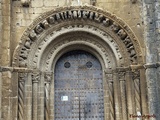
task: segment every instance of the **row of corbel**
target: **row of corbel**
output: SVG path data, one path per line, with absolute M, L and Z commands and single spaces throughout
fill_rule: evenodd
M 133 71 L 141 69 L 143 69 L 156 68 L 160 67 L 160 62 L 156 62 L 158 63 L 152 63 L 142 64 L 132 65 L 124 67 L 117 67 L 117 68 L 113 70 L 109 69 L 106 69 L 105 72 L 107 72 L 107 73 L 112 71 L 112 72 L 116 71 L 114 72 L 122 72 L 129 71 Z M 36 69 L 32 69 L 20 67 L 10 67 L 0 66 L 0 72 L 10 71 L 11 72 L 18 72 L 25 73 L 29 73 L 33 72 L 32 73 L 40 72 L 42 73 L 46 71 L 41 71 Z

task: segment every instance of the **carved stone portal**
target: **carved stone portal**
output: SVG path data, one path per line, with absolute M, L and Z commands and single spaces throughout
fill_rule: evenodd
M 134 72 L 129 69 L 120 70 L 116 68 L 125 68 L 125 67 L 133 64 L 137 64 L 142 61 L 140 57 L 142 52 L 138 41 L 130 29 L 122 20 L 111 14 L 94 7 L 89 7 L 85 6 L 77 7 L 71 7 L 66 7 L 57 9 L 43 14 L 33 22 L 25 32 L 21 39 L 21 42 L 15 53 L 13 65 L 16 67 L 24 67 L 29 69 L 26 77 L 25 74 L 19 74 L 18 95 L 18 119 L 21 120 L 27 119 L 28 120 L 51 120 L 49 119 L 56 120 L 61 119 L 59 115 L 59 111 L 57 107 L 58 100 L 61 100 L 62 105 L 69 105 L 73 103 L 64 104 L 69 98 L 64 94 L 66 90 L 71 91 L 75 94 L 75 104 L 68 107 L 68 113 L 72 113 L 72 109 L 79 110 L 76 108 L 81 102 L 85 104 L 79 107 L 80 111 L 76 111 L 77 116 L 86 115 L 90 118 L 89 114 L 93 111 L 91 116 L 97 119 L 93 113 L 97 113 L 95 110 L 99 111 L 101 119 L 105 118 L 105 120 L 117 120 L 121 119 L 125 120 L 129 120 L 129 114 L 133 114 L 136 112 L 141 113 L 145 108 L 141 102 L 146 94 L 141 95 L 140 75 L 138 71 Z M 84 51 L 84 56 L 87 53 L 92 54 L 94 59 L 100 62 L 98 68 L 90 58 L 78 59 L 77 61 L 77 65 L 71 64 L 68 60 L 74 59 L 72 57 L 66 58 L 65 63 L 63 64 L 58 64 L 61 70 L 57 69 L 55 74 L 55 69 L 60 59 L 64 54 L 75 50 L 80 51 Z M 73 91 L 74 84 L 71 82 L 72 78 L 70 75 L 75 77 L 74 83 L 77 79 L 80 83 L 76 84 L 85 89 L 87 91 L 82 90 L 78 91 L 76 87 Z M 80 71 L 82 72 L 80 74 L 74 75 L 74 71 Z M 76 96 L 78 92 L 82 95 L 78 100 Z M 89 74 L 90 69 L 97 72 Z M 92 99 L 96 99 L 97 103 L 93 103 Z M 93 105 L 97 109 L 92 109 Z M 88 101 L 84 101 L 85 97 Z M 53 103 L 57 100 L 57 104 Z M 66 119 L 70 120 L 73 118 L 68 118 Z M 65 74 L 67 70 L 68 74 Z M 82 77 L 84 83 L 82 83 Z M 62 86 L 59 89 L 58 86 Z M 100 107 L 96 104 L 100 104 Z M 86 107 L 83 109 L 80 107 Z M 64 87 L 64 82 L 66 83 Z M 76 70 L 74 68 L 76 66 Z M 90 80 L 86 79 L 90 78 Z M 99 93 L 101 93 L 99 97 Z

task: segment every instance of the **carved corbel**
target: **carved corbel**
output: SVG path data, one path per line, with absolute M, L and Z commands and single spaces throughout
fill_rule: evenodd
M 29 7 L 30 1 L 31 0 L 21 0 L 21 3 L 23 7 Z

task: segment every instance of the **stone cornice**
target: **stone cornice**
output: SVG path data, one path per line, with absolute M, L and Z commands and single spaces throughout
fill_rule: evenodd
M 133 70 L 146 69 L 155 68 L 159 68 L 160 66 L 160 62 L 156 62 L 158 63 L 148 63 L 144 64 L 132 65 L 124 67 L 118 67 L 114 70 L 116 71 L 119 72 L 117 71 L 121 72 Z M 31 69 L 20 67 L 10 67 L 0 66 L 0 72 L 7 72 L 5 71 L 18 72 L 23 73 L 38 72 L 48 73 L 52 73 L 54 72 L 45 71 L 41 71 L 37 69 Z M 111 69 L 107 70 L 104 71 L 106 72 L 111 71 Z

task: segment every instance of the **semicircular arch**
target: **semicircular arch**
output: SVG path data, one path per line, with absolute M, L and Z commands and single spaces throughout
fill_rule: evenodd
M 134 64 L 136 64 L 140 61 L 142 61 L 141 58 L 142 53 L 140 48 L 141 48 L 139 43 L 137 39 L 132 31 L 125 22 L 118 18 L 114 15 L 106 11 L 104 11 L 95 7 L 87 6 L 80 6 L 72 7 L 74 6 L 70 7 L 58 8 L 57 9 L 47 12 L 43 14 L 34 21 L 27 29 L 24 33 L 18 46 L 14 53 L 13 66 L 25 67 L 38 68 L 38 66 L 34 64 L 37 64 L 36 61 L 40 62 L 42 58 L 42 54 L 38 55 L 38 53 L 46 53 L 42 50 L 48 49 L 48 45 L 58 37 L 64 35 L 62 34 L 68 33 L 73 31 L 77 31 L 77 32 L 81 31 L 92 34 L 99 37 L 100 38 L 110 47 L 118 63 L 121 58 L 123 62 L 124 63 L 117 64 L 118 66 Z M 95 44 L 100 43 L 97 41 L 93 41 L 98 43 Z M 29 65 L 29 63 L 33 63 L 32 65 Z M 65 43 L 63 41 L 61 44 Z M 108 37 L 106 40 L 106 36 Z M 103 48 L 101 49 L 105 49 L 105 47 Z M 44 48 L 41 47 L 43 46 Z M 30 56 L 32 57 L 27 57 Z

